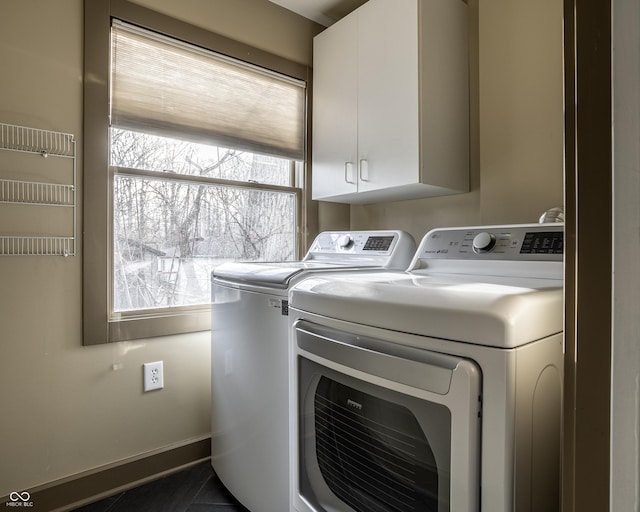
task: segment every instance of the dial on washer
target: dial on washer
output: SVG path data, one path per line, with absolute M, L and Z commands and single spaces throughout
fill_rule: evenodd
M 482 232 L 475 236 L 473 240 L 472 245 L 474 252 L 479 253 L 483 253 L 490 252 L 494 247 L 496 243 L 496 239 L 494 235 L 490 233 L 486 232 Z
M 342 235 L 338 238 L 337 243 L 339 247 L 345 249 L 349 247 L 353 244 L 353 240 L 350 235 L 346 234 L 345 234 L 343 235 Z

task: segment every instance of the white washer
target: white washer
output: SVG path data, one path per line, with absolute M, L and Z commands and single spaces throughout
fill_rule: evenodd
M 212 276 L 212 466 L 223 483 L 244 506 L 255 512 L 286 512 L 289 504 L 289 469 L 288 436 L 289 432 L 288 383 L 288 288 L 305 276 L 345 270 L 407 268 L 415 252 L 415 240 L 406 232 L 388 230 L 384 231 L 324 232 L 317 237 L 303 260 L 298 262 L 260 263 L 227 263 L 217 267 Z
M 292 511 L 305 512 L 435 511 L 440 512 L 546 512 L 559 509 L 562 368 L 563 354 L 563 226 L 558 224 L 436 229 L 425 235 L 407 272 L 309 277 L 292 288 L 290 295 L 291 351 L 291 407 L 295 416 L 291 435 Z

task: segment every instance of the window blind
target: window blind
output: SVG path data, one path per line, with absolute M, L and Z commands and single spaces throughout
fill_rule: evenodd
M 206 143 L 297 160 L 304 160 L 304 144 L 306 91 L 304 82 L 186 43 L 113 19 L 112 28 L 111 126 L 120 128 Z

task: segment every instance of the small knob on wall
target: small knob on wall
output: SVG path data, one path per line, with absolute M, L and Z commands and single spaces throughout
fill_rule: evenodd
M 496 242 L 496 238 L 493 234 L 486 232 L 482 232 L 475 236 L 473 240 L 472 245 L 474 252 L 479 253 L 483 253 L 490 252 L 494 247 Z

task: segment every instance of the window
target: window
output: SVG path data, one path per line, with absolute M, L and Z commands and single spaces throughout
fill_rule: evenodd
M 210 301 L 209 285 L 211 270 L 224 261 L 239 259 L 246 260 L 290 260 L 295 258 L 296 242 L 296 194 L 285 190 L 250 187 L 236 187 L 205 182 L 201 177 L 192 182 L 179 177 L 161 178 L 136 174 L 133 170 L 115 172 L 114 180 L 113 261 L 113 310 L 116 315 L 135 310 L 206 304 Z M 210 172 L 222 167 L 228 167 L 234 176 L 243 171 L 258 178 L 268 178 L 269 174 L 288 175 L 288 161 L 220 148 L 205 159 L 198 159 L 197 150 L 194 145 L 178 143 L 179 149 L 169 157 L 178 160 L 182 151 L 188 155 L 187 168 Z M 112 144 L 112 162 L 117 161 L 126 140 L 132 139 L 126 153 L 127 157 L 136 155 L 138 145 L 146 147 L 144 134 L 115 130 Z M 176 141 L 168 141 L 171 148 Z
M 302 161 L 304 144 L 304 83 L 173 39 L 114 20 L 112 24 L 111 95 L 111 166 L 114 177 L 113 200 L 113 313 L 122 315 L 128 311 L 208 304 L 210 272 L 219 263 L 230 260 L 292 260 L 296 254 L 296 193 L 291 190 L 296 165 Z M 218 180 L 239 183 L 243 187 L 231 186 Z
M 85 344 L 209 329 L 210 274 L 217 264 L 234 259 L 264 261 L 297 259 L 304 169 L 306 91 L 304 73 L 283 73 L 225 55 L 175 36 L 140 27 L 125 16 L 114 16 L 118 1 L 111 3 L 108 57 L 105 63 L 103 46 L 93 54 L 90 45 L 85 63 L 85 225 L 84 262 Z M 108 114 L 100 123 L 87 116 L 98 111 Z M 104 9 L 99 16 L 90 9 L 85 19 L 99 18 L 104 22 Z M 106 202 L 106 208 L 95 211 L 94 200 Z M 93 80 L 99 67 L 106 84 Z M 102 54 L 102 67 L 88 60 Z M 197 29 L 187 27 L 188 40 Z M 92 230 L 104 233 L 97 240 Z M 95 43 L 101 39 L 92 31 Z

